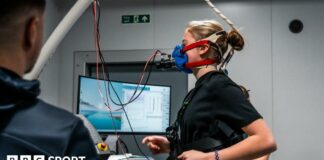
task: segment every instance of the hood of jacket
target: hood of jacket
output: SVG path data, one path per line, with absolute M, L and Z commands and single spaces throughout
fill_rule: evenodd
M 15 73 L 7 69 L 3 68 L 0 67 L 0 112 L 1 112 L 15 108 L 20 102 L 23 102 L 29 100 L 35 99 L 40 93 L 40 82 L 37 80 L 25 80 Z

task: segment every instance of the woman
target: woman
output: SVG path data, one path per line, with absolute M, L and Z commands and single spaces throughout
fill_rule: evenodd
M 167 129 L 167 138 L 162 136 L 149 136 L 144 138 L 142 142 L 145 143 L 154 154 L 163 153 L 174 153 L 177 155 L 170 159 L 195 160 L 249 160 L 257 158 L 270 153 L 276 150 L 276 144 L 270 129 L 260 115 L 246 98 L 238 85 L 236 84 L 218 68 L 226 63 L 226 55 L 228 48 L 231 48 L 230 52 L 243 50 L 244 42 L 242 36 L 235 30 L 230 31 L 229 33 L 225 32 L 220 24 L 215 21 L 206 20 L 204 21 L 193 21 L 189 23 L 184 33 L 183 44 L 176 47 L 173 53 L 178 69 L 188 73 L 192 72 L 197 79 L 197 81 L 194 89 L 190 91 L 184 101 L 183 105 L 178 114 L 177 120 L 172 126 Z M 239 138 L 244 132 L 249 136 L 243 140 Z

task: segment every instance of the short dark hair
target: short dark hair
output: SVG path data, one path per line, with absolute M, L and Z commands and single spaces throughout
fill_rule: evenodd
M 0 19 L 1 27 L 12 20 L 13 20 L 16 18 L 15 16 L 23 14 L 26 12 L 30 11 L 32 9 L 37 9 L 41 11 L 44 11 L 46 3 L 46 0 L 1 0 L 0 3 Z
M 21 18 L 28 18 L 27 16 L 36 11 L 43 13 L 45 9 L 46 1 L 47 0 L 0 0 L 0 45 L 4 45 L 5 43 L 9 43 L 9 44 L 16 38 L 18 33 L 16 31 L 17 27 L 20 26 L 18 22 L 19 22 Z

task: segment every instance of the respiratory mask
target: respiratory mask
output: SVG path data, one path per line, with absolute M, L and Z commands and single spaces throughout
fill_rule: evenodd
M 222 31 L 214 33 L 213 34 L 206 38 L 193 43 L 185 46 L 183 45 L 177 45 L 174 49 L 172 53 L 172 56 L 175 60 L 175 64 L 178 70 L 182 71 L 186 73 L 192 73 L 192 69 L 190 68 L 196 67 L 213 64 L 216 63 L 216 59 L 212 59 L 208 58 L 200 61 L 193 62 L 189 62 L 188 59 L 188 55 L 185 53 L 188 51 L 195 48 L 206 45 L 207 44 L 213 46 L 213 48 L 216 48 L 219 54 L 220 53 L 222 57 L 223 55 L 222 50 L 216 42 L 220 37 L 226 34 L 226 32 L 225 31 Z

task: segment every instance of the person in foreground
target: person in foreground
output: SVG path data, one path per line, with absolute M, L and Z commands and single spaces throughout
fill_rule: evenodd
M 0 3 L 0 95 L 0 160 L 7 159 L 9 155 L 42 155 L 46 157 L 55 156 L 75 156 L 82 157 L 88 160 L 97 160 L 97 155 L 93 143 L 89 135 L 88 130 L 84 127 L 83 122 L 72 114 L 44 102 L 36 97 L 40 94 L 40 84 L 38 80 L 27 81 L 22 78 L 23 75 L 31 70 L 37 59 L 42 45 L 43 29 L 43 14 L 45 7 L 45 0 L 2 0 Z
M 195 86 L 187 95 L 184 99 L 182 106 L 177 115 L 177 119 L 166 131 L 166 137 L 162 136 L 148 136 L 143 139 L 142 143 L 146 144 L 153 154 L 166 153 L 170 154 L 169 159 L 194 160 L 247 160 L 256 159 L 275 151 L 277 147 L 274 138 L 270 129 L 262 117 L 244 95 L 240 87 L 227 76 L 224 72 L 224 67 L 234 52 L 242 50 L 244 45 L 244 39 L 236 29 L 226 32 L 223 28 L 217 21 L 208 20 L 190 22 L 185 30 L 182 45 L 176 46 L 172 54 L 175 60 L 178 69 L 187 73 L 193 73 L 197 80 Z M 247 136 L 242 136 L 247 133 Z

